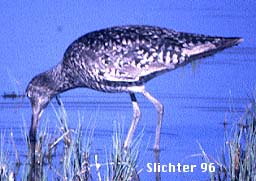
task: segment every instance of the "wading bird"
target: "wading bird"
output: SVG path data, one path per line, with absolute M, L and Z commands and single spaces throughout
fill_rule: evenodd
M 125 148 L 129 147 L 136 127 L 141 115 L 139 106 L 136 99 L 135 93 L 141 93 L 154 105 L 158 114 L 155 137 L 154 149 L 159 151 L 160 141 L 160 133 L 164 109 L 162 104 L 147 91 L 144 86 L 145 83 L 155 77 L 166 72 L 173 70 L 190 62 L 213 54 L 226 48 L 239 44 L 243 40 L 240 38 L 229 38 L 179 32 L 169 29 L 152 26 L 117 26 L 88 33 L 74 41 L 67 49 L 61 62 L 51 69 L 36 76 L 31 80 L 26 90 L 26 94 L 30 100 L 32 107 L 32 120 L 29 135 L 33 153 L 35 150 L 36 134 L 40 117 L 44 109 L 52 98 L 65 91 L 80 87 L 90 88 L 99 91 L 112 93 L 125 92 L 130 94 L 133 108 L 133 119 L 128 134 L 124 143 Z

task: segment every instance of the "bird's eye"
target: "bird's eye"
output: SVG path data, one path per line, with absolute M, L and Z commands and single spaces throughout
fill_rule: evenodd
M 31 92 L 29 91 L 28 92 L 27 90 L 26 95 L 29 99 L 31 96 Z

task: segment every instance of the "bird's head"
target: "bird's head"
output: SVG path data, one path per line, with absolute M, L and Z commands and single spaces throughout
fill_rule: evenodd
M 52 90 L 52 85 L 54 84 L 51 77 L 46 72 L 36 76 L 31 80 L 26 89 L 26 94 L 27 96 L 30 100 L 32 107 L 33 115 L 37 116 L 38 120 L 41 115 L 44 108 L 46 108 L 52 97 L 55 95 L 53 89 Z

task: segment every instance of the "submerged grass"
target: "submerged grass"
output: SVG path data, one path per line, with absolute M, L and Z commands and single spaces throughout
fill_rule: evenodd
M 10 137 L 11 143 L 6 143 L 6 137 L 5 133 L 1 132 L 0 135 L 0 180 L 5 180 L 14 181 L 15 179 L 16 171 L 18 170 L 20 163 L 19 156 L 17 152 L 16 153 L 16 148 L 13 141 L 12 132 L 11 133 Z M 10 160 L 11 155 L 10 155 L 12 151 L 11 150 L 12 145 L 14 146 L 14 150 L 16 155 L 16 161 L 12 162 L 10 162 L 11 158 Z
M 226 145 L 227 143 L 226 150 L 228 150 L 228 159 L 225 160 L 225 157 L 223 157 L 223 161 L 227 165 L 222 165 L 220 171 L 218 175 L 222 174 L 223 169 L 224 173 L 228 171 L 227 176 L 233 180 L 256 180 L 256 99 L 254 98 L 248 106 L 245 113 L 239 122 L 235 127 L 233 134 L 233 139 L 227 140 Z
M 123 149 L 123 136 L 124 130 L 120 123 L 115 122 L 114 125 L 112 140 L 112 146 L 111 150 L 106 150 L 108 153 L 104 163 L 99 161 L 100 155 L 93 153 L 92 149 L 95 125 L 95 122 L 88 122 L 83 116 L 79 115 L 77 127 L 72 129 L 67 125 L 70 125 L 68 115 L 61 100 L 57 100 L 59 105 L 57 108 L 53 107 L 56 117 L 58 121 L 58 125 L 54 131 L 50 131 L 47 120 L 42 122 L 43 126 L 38 135 L 38 141 L 36 147 L 36 162 L 39 169 L 40 180 L 83 180 L 87 181 L 94 180 L 125 180 L 139 180 L 139 172 L 137 166 L 137 162 L 140 149 L 140 145 L 142 141 L 143 131 L 134 140 L 129 149 Z M 200 144 L 199 144 L 204 160 L 210 166 L 213 161 L 217 166 L 215 172 L 210 172 L 210 179 L 221 181 L 231 180 L 238 181 L 247 181 L 256 180 L 256 97 L 254 97 L 241 118 L 234 126 L 231 132 L 225 134 L 226 141 L 224 145 L 222 153 L 219 159 L 214 159 L 208 155 Z M 16 149 L 12 136 L 8 145 L 6 145 L 6 135 L 3 133 L 0 134 L 0 180 L 14 180 L 18 174 L 15 168 L 20 162 L 19 155 Z M 30 159 L 29 156 L 23 168 L 22 180 L 27 180 Z M 10 155 L 12 151 L 16 158 L 14 162 L 10 162 Z M 30 145 L 26 132 L 23 130 L 26 143 Z M 85 130 L 81 125 L 88 125 Z
M 95 180 L 138 180 L 137 177 L 136 166 L 142 134 L 133 141 L 131 148 L 124 150 L 123 148 L 122 137 L 123 131 L 119 123 L 115 123 L 115 128 L 113 131 L 113 144 L 111 152 L 111 157 L 106 159 L 106 163 L 100 163 L 98 154 L 93 155 L 91 148 L 93 141 L 95 123 L 83 124 L 85 121 L 83 116 L 79 115 L 79 118 L 77 127 L 73 129 L 69 128 L 69 117 L 62 102 L 59 98 L 58 102 L 59 106 L 56 108 L 52 106 L 59 124 L 53 132 L 49 132 L 48 121 L 43 121 L 39 134 L 36 146 L 36 164 L 39 176 L 38 180 L 82 180 L 86 181 Z M 28 178 L 30 158 L 28 156 L 23 172 L 22 180 L 27 180 Z M 88 125 L 84 132 L 82 126 L 82 125 Z M 30 146 L 29 139 L 26 139 L 28 146 Z M 27 138 L 26 134 L 23 135 Z
M 221 158 L 217 160 L 210 158 L 217 166 L 216 172 L 210 172 L 210 176 L 211 180 L 222 181 L 230 181 L 228 180 L 237 181 L 256 181 L 256 99 L 255 95 L 247 107 L 245 112 L 238 122 L 237 121 L 230 133 L 225 132 L 225 136 L 226 142 L 224 143 L 224 147 L 222 151 Z M 206 162 L 210 164 L 210 160 L 209 156 L 204 151 L 201 145 L 199 144 L 203 157 Z
M 122 136 L 123 130 L 121 127 L 120 123 L 116 123 L 113 125 L 115 125 L 112 138 L 113 140 L 113 145 L 110 164 L 111 163 L 113 164 L 109 165 L 108 166 L 109 173 L 106 180 L 139 180 L 138 175 L 136 168 L 137 161 L 139 153 L 141 140 L 142 138 L 143 132 L 137 137 L 135 139 L 132 143 L 130 148 L 126 149 L 124 149 L 122 141 L 123 140 Z

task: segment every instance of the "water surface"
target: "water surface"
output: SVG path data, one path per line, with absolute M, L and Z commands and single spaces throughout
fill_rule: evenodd
M 224 128 L 223 123 L 226 118 L 229 128 L 237 121 L 245 109 L 246 105 L 255 86 L 256 70 L 256 52 L 254 31 L 256 27 L 255 3 L 251 1 L 216 1 L 212 2 L 190 1 L 138 1 L 134 2 L 128 1 L 80 1 L 76 3 L 64 2 L 58 3 L 50 2 L 24 1 L 20 2 L 2 1 L 0 5 L 1 24 L 0 37 L 0 60 L 1 64 L 0 71 L 0 94 L 8 93 L 13 91 L 22 94 L 31 78 L 35 75 L 52 67 L 60 61 L 66 48 L 73 40 L 87 32 L 114 25 L 129 24 L 143 24 L 156 25 L 175 29 L 181 31 L 233 37 L 238 36 L 244 38 L 244 42 L 238 46 L 197 62 L 158 77 L 147 84 L 147 90 L 162 102 L 165 107 L 165 112 L 162 133 L 160 162 L 164 164 L 173 163 L 195 164 L 199 166 L 202 161 L 201 157 L 189 157 L 194 154 L 201 153 L 197 141 L 201 143 L 206 152 L 214 157 L 220 155 L 224 140 Z M 106 157 L 105 150 L 111 142 L 114 121 L 122 121 L 126 132 L 129 127 L 133 109 L 128 94 L 107 94 L 86 89 L 77 89 L 65 93 L 61 96 L 70 118 L 70 127 L 75 128 L 77 124 L 78 112 L 88 118 L 84 124 L 85 129 L 90 118 L 96 121 L 92 152 L 100 155 L 103 163 Z M 21 127 L 26 123 L 27 131 L 30 124 L 31 111 L 29 102 L 27 98 L 13 99 L 5 99 L 0 97 L 0 130 L 8 132 L 12 130 L 19 151 L 24 160 L 27 151 Z M 138 95 L 138 100 L 141 107 L 142 115 L 136 134 L 144 129 L 144 134 L 138 168 L 143 169 L 140 174 L 141 179 L 150 178 L 154 179 L 154 174 L 146 172 L 146 164 L 154 161 L 152 150 L 157 116 L 153 106 L 142 96 Z M 208 173 L 202 173 L 199 169 L 192 173 L 162 173 L 162 180 L 203 180 L 208 177 Z M 42 118 L 52 120 L 48 123 L 52 129 L 56 127 L 56 119 L 52 107 L 49 105 Z M 57 105 L 54 99 L 52 104 Z

